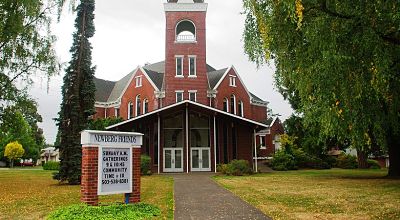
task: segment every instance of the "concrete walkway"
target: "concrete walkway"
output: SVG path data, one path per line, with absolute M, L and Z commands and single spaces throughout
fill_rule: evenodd
M 270 219 L 257 209 L 242 200 L 217 184 L 210 178 L 214 174 L 208 173 L 194 173 L 190 174 L 173 174 L 174 182 L 175 212 L 175 219 L 236 219 Z

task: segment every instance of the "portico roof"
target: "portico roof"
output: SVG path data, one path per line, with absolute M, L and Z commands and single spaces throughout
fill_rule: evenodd
M 136 117 L 108 127 L 105 129 L 109 130 L 127 124 L 131 122 L 151 116 L 170 109 L 180 106 L 187 105 L 191 105 L 202 109 L 207 110 L 239 120 L 248 123 L 258 126 L 260 130 L 265 129 L 269 129 L 269 126 L 265 124 L 252 120 L 239 116 L 235 115 L 231 113 L 227 112 L 208 106 L 195 102 L 188 100 L 184 100 L 184 101 L 173 104 L 156 110 Z

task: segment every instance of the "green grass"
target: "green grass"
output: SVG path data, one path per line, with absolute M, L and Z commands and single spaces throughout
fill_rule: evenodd
M 214 179 L 220 184 L 244 200 L 255 206 L 269 216 L 275 219 L 400 219 L 400 180 L 392 180 L 383 178 L 387 174 L 387 170 L 349 170 L 334 169 L 330 170 L 307 170 L 283 172 L 278 172 L 241 177 L 232 177 L 218 176 Z
M 62 207 L 80 203 L 80 186 L 72 186 L 59 183 L 51 178 L 54 171 L 35 170 L 27 169 L 0 169 L 0 219 L 43 219 L 52 211 Z M 141 201 L 145 203 L 155 205 L 161 209 L 161 214 L 160 219 L 169 219 L 173 218 L 173 209 L 174 205 L 173 196 L 173 179 L 169 177 L 154 175 L 152 176 L 144 176 L 141 180 Z M 109 196 L 100 196 L 100 203 L 108 203 L 123 202 L 123 195 L 113 195 Z

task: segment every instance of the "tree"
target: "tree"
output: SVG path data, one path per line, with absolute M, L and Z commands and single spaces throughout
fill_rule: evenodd
M 123 118 L 119 117 L 110 117 L 106 118 L 92 119 L 89 121 L 88 129 L 93 130 L 105 130 L 106 128 L 106 127 L 119 123 L 123 121 Z
M 305 124 L 318 123 L 321 127 L 321 135 L 337 137 L 338 141 L 350 140 L 351 144 L 360 152 L 369 152 L 374 139 L 383 148 L 387 149 L 390 159 L 389 177 L 400 177 L 400 95 L 400 28 L 400 1 L 386 1 L 346 0 L 342 1 L 320 0 L 284 0 L 280 1 L 264 0 L 244 0 L 246 19 L 244 36 L 245 50 L 251 59 L 260 65 L 273 59 L 276 65 L 275 82 L 285 97 L 298 98 L 299 112 L 303 113 Z
M 4 156 L 8 158 L 10 160 L 11 164 L 11 169 L 13 166 L 15 158 L 16 159 L 21 158 L 24 154 L 25 152 L 21 144 L 20 145 L 18 141 L 14 141 L 16 142 L 12 142 L 6 145 L 5 150 Z
M 54 177 L 61 181 L 68 181 L 69 184 L 79 184 L 81 173 L 81 157 L 80 132 L 87 128 L 90 115 L 94 114 L 94 101 L 95 86 L 93 80 L 95 69 L 91 63 L 91 45 L 88 39 L 93 36 L 95 31 L 94 24 L 94 14 L 95 4 L 94 0 L 82 0 L 77 8 L 77 17 L 75 21 L 75 27 L 77 30 L 73 35 L 73 44 L 71 48 L 72 58 L 67 69 L 64 78 L 64 83 L 62 87 L 62 97 L 61 109 L 59 113 L 58 123 L 60 135 L 60 142 L 58 147 L 60 151 L 60 170 Z

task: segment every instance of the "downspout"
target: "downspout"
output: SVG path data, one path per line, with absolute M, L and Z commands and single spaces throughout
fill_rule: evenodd
M 188 112 L 188 107 L 186 103 L 186 173 L 189 173 L 189 132 L 188 128 L 189 130 Z
M 258 170 L 258 166 L 257 162 L 258 162 L 257 150 L 256 135 L 256 131 L 254 128 L 254 148 L 255 164 L 255 171 L 257 174 Z
M 216 151 L 217 145 L 217 139 L 216 134 L 217 136 L 216 129 L 216 118 L 214 113 L 214 119 L 213 117 L 214 121 L 213 119 L 214 123 L 214 170 L 216 174 L 217 172 L 217 158 L 216 154 L 217 150 Z
M 157 136 L 158 140 L 157 139 L 158 143 L 158 174 L 160 174 L 160 141 L 161 143 L 160 136 L 161 128 L 160 124 L 161 126 L 160 121 L 160 117 L 158 114 L 158 136 L 157 134 L 158 138 Z

